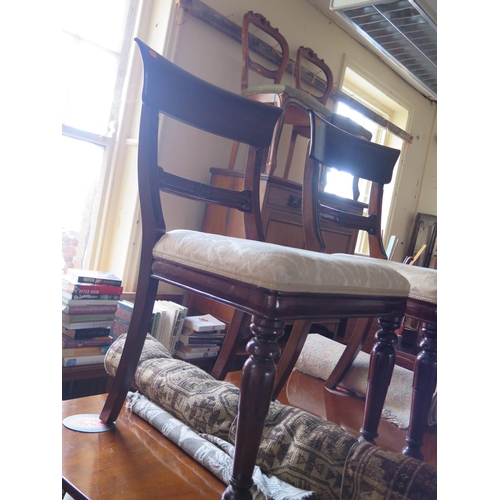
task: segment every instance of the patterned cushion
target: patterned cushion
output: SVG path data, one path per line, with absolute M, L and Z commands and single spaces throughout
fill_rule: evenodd
M 355 295 L 359 294 L 406 297 L 409 290 L 409 283 L 400 273 L 387 267 L 384 261 L 358 256 L 343 254 L 330 255 L 268 243 L 186 230 L 175 230 L 165 233 L 154 247 L 153 256 L 157 259 L 178 263 L 183 265 L 272 290 L 286 292 L 330 293 Z
M 423 498 L 435 499 L 436 483 L 430 484 L 435 468 L 398 454 L 386 452 L 382 462 L 376 454 L 375 459 L 362 464 L 373 474 L 368 478 L 359 477 L 359 467 L 352 467 L 353 471 L 349 476 L 343 476 L 348 455 L 359 456 L 354 453 L 359 445 L 355 438 L 334 424 L 299 409 L 272 403 L 266 422 L 257 462 L 265 473 L 273 475 L 301 489 L 317 492 L 319 499 L 340 499 L 342 487 L 345 492 L 355 491 L 358 483 L 363 480 L 364 493 L 373 481 L 372 491 L 394 491 L 394 496 L 381 497 L 375 496 L 363 498 L 387 498 L 415 500 Z M 211 434 L 233 443 L 237 410 L 238 390 L 233 384 L 217 381 L 200 369 L 181 360 L 174 360 L 157 340 L 148 335 L 134 381 L 135 386 L 147 397 L 199 433 Z M 127 335 L 122 335 L 113 344 L 106 355 L 105 364 L 106 370 L 114 377 Z M 401 472 L 408 472 L 408 482 L 403 489 L 400 482 L 392 485 L 384 470 L 390 466 L 397 472 L 400 463 L 408 464 Z M 420 477 L 423 473 L 425 480 L 425 496 L 421 490 Z M 342 494 L 344 500 L 361 497 Z M 153 353 L 159 354 L 159 358 L 153 359 Z M 422 467 L 424 472 L 415 473 Z
M 437 469 L 417 460 L 383 450 L 368 443 L 357 443 L 352 449 L 346 463 L 344 481 L 342 492 L 342 499 L 402 500 L 406 499 L 431 500 L 437 498 Z

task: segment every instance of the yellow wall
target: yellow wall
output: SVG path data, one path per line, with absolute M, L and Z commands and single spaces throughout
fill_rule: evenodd
M 429 101 L 371 53 L 306 0 L 253 0 L 242 2 L 235 2 L 231 0 L 206 0 L 205 3 L 240 26 L 245 12 L 249 10 L 262 13 L 286 38 L 290 46 L 290 53 L 292 58 L 300 45 L 310 46 L 331 67 L 336 81 L 340 78 L 346 61 L 363 72 L 363 76 L 371 81 L 388 95 L 410 111 L 409 125 L 407 131 L 414 136 L 414 142 L 405 146 L 401 156 L 401 165 L 396 182 L 395 197 L 387 231 L 400 239 L 396 260 L 402 260 L 411 233 L 414 217 L 417 212 L 437 214 L 436 135 L 436 104 Z M 200 77 L 234 92 L 239 92 L 241 69 L 241 45 L 191 15 L 184 24 L 174 26 L 175 32 L 171 58 L 177 64 Z M 197 158 L 200 151 L 204 160 L 197 171 L 192 171 L 198 179 L 208 180 L 207 166 L 225 166 L 229 157 L 229 145 L 222 151 L 215 152 L 193 147 L 186 143 L 185 147 Z M 200 212 L 195 212 L 194 218 L 199 222 Z
M 402 151 L 400 167 L 395 182 L 394 197 L 386 234 L 394 234 L 401 240 L 394 258 L 402 262 L 410 238 L 414 219 L 417 212 L 437 214 L 436 105 L 425 98 L 381 61 L 345 32 L 307 0 L 253 0 L 235 2 L 231 0 L 204 0 L 206 4 L 240 26 L 244 13 L 250 10 L 262 13 L 288 40 L 292 59 L 300 45 L 310 46 L 331 67 L 337 84 L 341 79 L 346 63 L 410 112 L 407 131 L 414 136 L 413 144 L 406 144 Z M 203 79 L 239 94 L 242 59 L 241 44 L 192 16 L 186 17 L 185 12 L 177 12 L 178 6 L 172 2 L 172 11 L 168 0 L 148 0 L 142 4 L 145 12 L 137 36 L 178 65 Z M 133 70 L 132 83 L 127 95 L 127 123 L 119 142 L 111 199 L 119 200 L 105 217 L 101 231 L 104 236 L 96 267 L 111 270 L 124 277 L 125 291 L 134 291 L 140 243 L 140 227 L 135 184 L 136 168 L 136 142 L 138 135 L 138 114 L 140 110 L 140 90 L 142 86 L 142 66 L 137 48 L 134 43 L 131 59 Z M 160 164 L 187 175 L 193 179 L 208 182 L 210 178 L 209 169 L 213 167 L 227 168 L 232 143 L 165 122 L 162 126 L 162 145 L 160 151 Z M 169 229 L 180 227 L 199 229 L 204 208 L 199 204 L 177 198 L 174 204 L 167 204 L 165 219 Z M 301 143 L 296 150 L 297 157 L 305 155 L 305 144 Z M 295 170 L 291 178 L 300 181 L 300 173 Z M 293 85 L 291 75 L 286 75 L 285 82 Z M 283 148 L 277 160 L 284 160 Z

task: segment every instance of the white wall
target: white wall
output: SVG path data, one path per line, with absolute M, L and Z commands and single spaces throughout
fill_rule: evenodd
M 408 131 L 415 139 L 403 148 L 388 231 L 398 237 L 400 241 L 396 258 L 402 260 L 410 237 L 414 218 L 417 212 L 437 214 L 436 115 L 436 105 L 425 98 L 376 57 L 313 6 L 306 0 L 254 0 L 235 2 L 231 0 L 204 0 L 206 4 L 239 25 L 245 12 L 249 10 L 262 13 L 287 38 L 292 58 L 300 45 L 310 46 L 331 67 L 336 81 L 340 78 L 346 60 L 363 70 L 363 76 L 369 79 L 388 95 L 410 111 Z M 191 15 L 185 23 L 174 27 L 173 43 L 171 59 L 181 67 L 211 82 L 234 92 L 240 92 L 241 59 L 241 45 Z M 188 155 L 197 162 L 198 168 L 191 171 L 195 178 L 207 181 L 209 177 L 208 168 L 212 166 L 226 167 L 230 145 L 226 143 L 218 152 L 208 144 L 198 145 L 188 138 L 182 145 L 176 135 L 176 146 L 183 146 L 179 164 L 189 165 Z M 198 227 L 202 215 L 199 210 L 187 208 L 183 222 L 192 221 L 192 227 Z M 170 147 L 167 139 L 165 147 Z

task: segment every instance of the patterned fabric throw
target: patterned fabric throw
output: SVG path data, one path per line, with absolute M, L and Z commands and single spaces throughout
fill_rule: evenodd
M 229 484 L 232 471 L 234 452 L 234 446 L 221 439 L 210 435 L 197 433 L 157 405 L 138 393 L 129 392 L 127 408 L 140 416 L 185 451 L 198 462 L 209 470 L 225 484 Z M 273 476 L 268 477 L 256 466 L 253 475 L 254 484 L 251 491 L 254 500 L 318 500 L 315 493 L 300 490 Z
M 351 499 L 431 500 L 436 497 L 437 485 L 436 468 L 396 453 L 385 452 L 373 446 L 362 443 L 336 425 L 297 408 L 271 403 L 256 464 L 263 474 L 262 482 L 281 480 L 304 492 L 315 492 L 315 496 L 297 498 L 316 498 L 320 500 Z M 231 383 L 218 381 L 202 370 L 181 360 L 172 359 L 167 350 L 155 339 L 148 335 L 134 379 L 133 388 L 155 405 L 150 413 L 155 416 L 160 408 L 189 428 L 197 436 L 202 435 L 213 444 L 219 445 L 231 455 L 234 442 L 239 390 Z M 105 367 L 110 375 L 115 375 L 123 349 L 126 335 L 122 335 L 112 344 L 106 356 Z M 296 498 L 292 496 L 281 497 L 275 492 L 267 499 Z M 159 424 L 162 432 L 169 426 L 164 422 Z M 224 481 L 222 472 L 213 472 Z M 260 490 L 265 490 L 254 476 Z M 206 455 L 212 457 L 212 450 Z M 196 456 L 204 455 L 201 451 Z

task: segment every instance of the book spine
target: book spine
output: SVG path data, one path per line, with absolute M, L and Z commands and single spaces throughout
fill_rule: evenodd
M 114 300 L 118 301 L 120 299 L 120 295 L 112 294 L 103 294 L 83 293 L 67 291 L 63 291 L 63 298 L 65 297 L 71 300 L 89 300 L 87 299 L 96 300 Z
M 69 323 L 87 323 L 101 321 L 114 321 L 115 317 L 115 313 L 99 314 L 83 314 L 73 315 L 62 313 L 62 321 Z
M 71 293 L 63 291 L 62 300 L 63 306 L 68 307 L 72 307 L 76 306 L 80 307 L 97 306 L 101 307 L 106 306 L 110 306 L 117 307 L 118 300 L 101 300 L 100 296 L 89 299 L 85 299 L 83 302 L 79 299 L 74 299 L 68 298 Z
M 220 348 L 220 346 L 216 346 L 216 345 L 208 347 L 200 346 L 202 347 L 191 346 L 183 344 L 179 342 L 179 346 L 177 350 L 183 351 L 185 352 L 192 353 L 197 352 L 195 353 L 212 352 L 219 352 Z
M 78 276 L 77 279 L 78 283 L 103 285 L 116 286 L 120 287 L 122 285 L 122 281 L 120 280 L 116 280 L 108 278 L 102 278 L 86 276 Z
M 63 329 L 63 333 L 69 337 L 77 340 L 95 337 L 108 337 L 110 332 L 110 328 L 101 328 L 75 329 Z
M 103 285 L 88 284 L 80 283 L 63 283 L 63 289 L 69 291 L 73 293 L 82 293 L 94 295 L 103 295 L 107 294 L 112 295 L 120 295 L 123 291 L 123 287 L 119 286 Z
M 178 348 L 179 340 L 184 324 L 187 313 L 188 308 L 186 307 L 181 308 L 179 324 L 175 333 L 175 341 L 173 349 L 174 351 Z
M 222 335 L 226 332 L 223 330 L 213 330 L 201 331 L 195 330 L 189 327 L 185 327 L 185 323 L 181 332 L 185 335 Z
M 216 357 L 218 354 L 218 352 L 210 352 L 210 351 L 202 353 L 187 353 L 182 351 L 178 351 L 174 354 L 178 357 L 182 359 L 198 359 Z
M 222 345 L 224 341 L 224 338 L 198 337 L 180 335 L 180 341 L 188 345 L 199 345 L 197 344 L 206 345 Z
M 175 350 L 176 338 L 176 333 L 180 323 L 181 317 L 181 313 L 180 309 L 177 309 L 175 315 L 174 321 L 172 327 L 169 338 L 169 342 L 168 351 L 172 354 L 173 354 Z
M 75 357 L 62 357 L 62 367 L 78 366 L 92 364 L 98 364 L 103 363 L 105 358 L 105 354 L 96 355 Z
M 71 315 L 86 314 L 114 314 L 117 310 L 117 305 L 105 305 L 101 306 L 97 305 L 83 305 L 68 306 L 62 307 L 62 312 Z
M 64 348 L 62 349 L 62 353 L 63 357 L 74 357 L 94 355 L 106 354 L 110 346 L 96 346 L 92 347 L 86 347 Z
M 80 330 L 84 329 L 103 328 L 111 328 L 115 322 L 112 320 L 106 320 L 104 321 L 98 321 L 82 322 L 70 323 L 63 321 L 62 324 L 64 327 L 70 330 Z
M 63 334 L 62 341 L 62 349 L 70 348 L 93 347 L 105 347 L 111 345 L 111 340 L 108 336 L 98 337 L 91 337 L 80 339 L 74 339 Z

